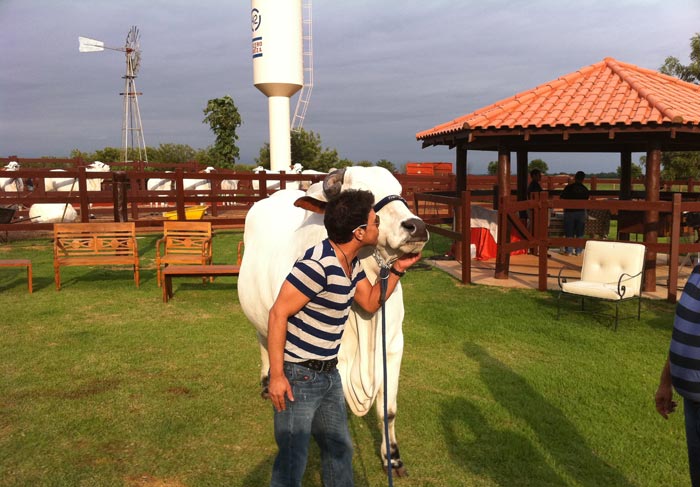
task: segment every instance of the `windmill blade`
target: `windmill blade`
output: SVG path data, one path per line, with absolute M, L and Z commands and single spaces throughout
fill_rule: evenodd
M 89 38 L 85 37 L 79 36 L 79 52 L 98 52 L 104 50 L 104 42 Z
M 139 43 L 140 39 L 140 34 L 139 30 L 137 26 L 132 26 L 126 37 L 126 41 L 125 50 L 130 57 L 134 76 L 138 71 L 140 66 L 141 56 L 141 52 Z

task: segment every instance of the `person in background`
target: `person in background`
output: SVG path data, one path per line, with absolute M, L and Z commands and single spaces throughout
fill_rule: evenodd
M 580 238 L 584 237 L 586 219 L 587 217 L 586 210 L 580 209 L 564 209 L 564 229 L 565 237 L 570 238 L 574 237 Z M 590 195 L 588 188 L 583 183 L 586 174 L 582 171 L 578 171 L 575 175 L 574 182 L 567 185 L 560 195 L 560 199 L 583 200 L 588 200 Z M 565 255 L 571 255 L 571 247 L 565 247 L 564 252 Z M 579 255 L 582 251 L 582 247 L 574 250 L 574 255 Z
M 532 193 L 538 192 L 542 192 L 543 190 L 540 183 L 542 175 L 541 171 L 538 169 L 531 169 L 530 174 L 531 180 L 527 188 L 527 198 L 529 199 Z
M 663 418 L 668 419 L 668 415 L 675 411 L 677 404 L 673 399 L 673 387 L 683 398 L 688 459 L 692 487 L 700 487 L 700 264 L 692 270 L 676 308 L 673 331 L 668 357 L 663 368 L 658 388 L 655 394 L 655 405 L 658 412 Z

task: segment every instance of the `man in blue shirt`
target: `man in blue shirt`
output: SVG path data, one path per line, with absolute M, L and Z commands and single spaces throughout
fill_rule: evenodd
M 274 463 L 271 487 L 287 486 L 300 487 L 307 460 L 309 442 L 312 435 L 321 449 L 323 486 L 328 487 L 349 487 L 353 486 L 352 446 L 347 423 L 347 415 L 340 375 L 336 368 L 338 352 L 346 321 L 353 301 L 372 314 L 380 308 L 380 283 L 371 284 L 361 267 L 357 254 L 364 246 L 375 246 L 378 242 L 380 219 L 373 209 L 374 197 L 369 191 L 347 190 L 326 205 L 324 219 L 329 238 L 307 250 L 295 264 L 270 311 L 268 321 L 268 350 L 270 361 L 269 395 L 275 410 L 274 419 L 275 437 L 279 451 Z M 387 284 L 387 297 L 391 295 L 403 273 L 420 258 L 420 254 L 406 254 L 392 265 Z
M 684 405 L 686 436 L 691 480 L 693 487 L 700 487 L 700 265 L 694 268 L 684 288 L 683 293 L 676 307 L 673 332 L 668 358 L 662 372 L 659 386 L 655 396 L 656 409 L 666 420 L 670 413 L 674 412 L 677 405 L 673 398 L 673 389 L 683 397 Z

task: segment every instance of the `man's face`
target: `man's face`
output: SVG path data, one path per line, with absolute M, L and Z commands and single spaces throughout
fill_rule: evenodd
M 362 241 L 364 245 L 370 245 L 375 246 L 378 242 L 380 219 L 372 208 L 368 216 L 368 221 L 358 229 L 362 232 Z

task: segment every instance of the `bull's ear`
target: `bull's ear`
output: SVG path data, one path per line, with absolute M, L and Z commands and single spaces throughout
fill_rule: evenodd
M 313 198 L 309 196 L 304 196 L 299 198 L 295 201 L 294 206 L 299 207 L 308 211 L 311 211 L 316 213 L 323 214 L 325 210 L 326 202 Z

